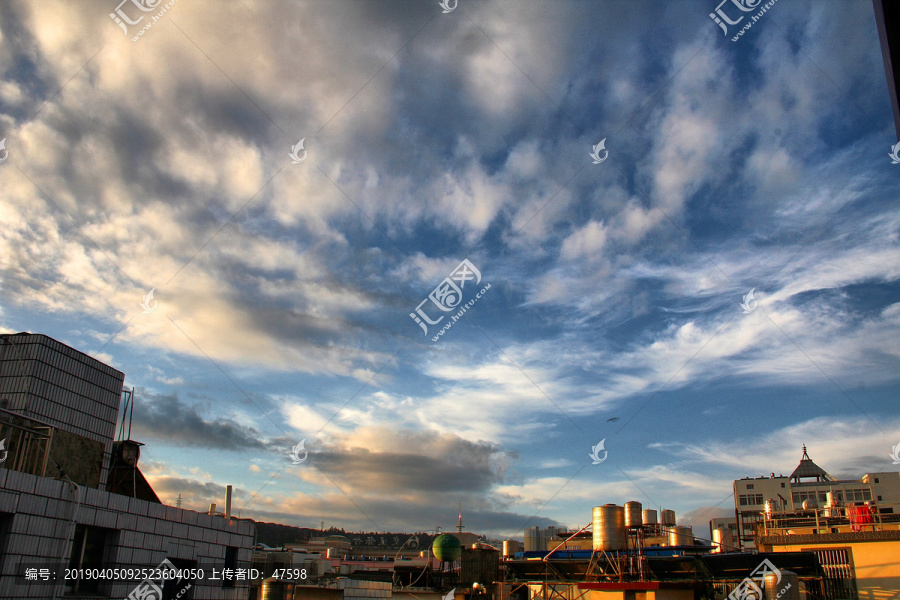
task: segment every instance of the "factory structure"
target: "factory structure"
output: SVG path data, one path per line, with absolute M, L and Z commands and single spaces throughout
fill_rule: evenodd
M 806 600 L 886 600 L 900 596 L 900 473 L 868 473 L 857 481 L 837 480 L 813 462 L 804 446 L 800 464 L 790 476 L 735 480 L 735 517 L 715 518 L 702 536 L 677 521 L 674 510 L 647 508 L 637 501 L 594 506 L 589 523 L 576 530 L 563 527 L 527 528 L 523 542 L 511 539 L 488 544 L 483 537 L 463 530 L 461 507 L 456 533 L 399 535 L 331 535 L 274 548 L 257 543 L 255 522 L 231 515 L 231 486 L 227 487 L 224 511 L 199 512 L 163 505 L 139 468 L 141 443 L 131 439 L 129 421 L 135 402 L 121 372 L 46 335 L 22 333 L 0 337 L 0 598 L 103 598 L 208 600 L 353 600 L 401 598 L 405 600 Z M 304 573 L 302 581 L 281 578 L 135 580 L 58 577 L 66 569 L 123 569 L 160 566 L 179 569 L 253 569 L 266 575 L 281 569 Z M 27 577 L 46 568 L 48 577 Z
M 803 444 L 800 463 L 789 477 L 772 473 L 769 477 L 747 478 L 734 481 L 734 495 L 735 515 L 739 546 L 748 549 L 754 548 L 756 531 L 767 515 L 774 511 L 787 512 L 820 507 L 837 511 L 840 506 L 869 506 L 880 514 L 889 515 L 894 513 L 896 505 L 900 505 L 900 474 L 893 472 L 867 473 L 857 480 L 837 480 L 810 459 L 807 449 Z
M 430 549 L 417 553 L 400 551 L 393 557 L 358 556 L 341 535 L 289 548 L 258 548 L 252 555 L 256 564 L 312 565 L 316 578 L 302 585 L 276 581 L 264 582 L 260 598 L 298 599 L 305 598 L 399 598 L 425 600 L 464 598 L 491 600 L 825 600 L 894 599 L 900 592 L 900 523 L 891 511 L 870 511 L 871 518 L 864 524 L 857 518 L 867 505 L 837 501 L 829 508 L 809 507 L 795 511 L 764 511 L 755 534 L 757 548 L 739 550 L 733 518 L 715 519 L 711 538 L 701 538 L 688 526 L 677 524 L 675 511 L 646 509 L 637 501 L 593 507 L 590 522 L 576 532 L 555 528 L 555 539 L 547 539 L 545 549 L 523 550 L 521 542 L 507 539 L 498 547 L 482 543 L 463 545 L 453 533 L 436 537 Z M 311 552 L 311 546 L 324 545 L 326 551 Z

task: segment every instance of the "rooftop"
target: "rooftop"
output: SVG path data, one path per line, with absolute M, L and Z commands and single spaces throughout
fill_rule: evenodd
M 800 483 L 803 478 L 815 478 L 817 482 L 833 482 L 837 480 L 831 476 L 823 469 L 811 460 L 807 452 L 806 447 L 804 443 L 802 457 L 798 466 L 790 476 L 792 482 Z

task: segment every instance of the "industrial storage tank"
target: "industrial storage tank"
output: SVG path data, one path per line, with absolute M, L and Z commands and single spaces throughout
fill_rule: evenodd
M 764 596 L 765 600 L 800 600 L 800 583 L 797 573 L 786 570 L 780 570 L 781 578 L 778 582 L 778 576 L 773 572 L 766 573 L 764 580 Z
M 660 523 L 664 526 L 676 526 L 676 521 L 675 513 L 673 510 L 663 509 L 660 514 Z
M 716 548 L 712 551 L 721 553 L 728 552 L 735 550 L 734 543 L 734 537 L 732 529 L 725 527 L 717 527 L 713 532 L 713 544 Z
M 432 544 L 432 550 L 435 556 L 439 561 L 446 562 L 453 562 L 459 559 L 461 552 L 461 544 L 458 538 L 450 534 L 441 534 L 435 538 Z
M 273 577 L 261 581 L 259 596 L 260 600 L 287 600 L 287 598 L 293 596 L 293 585 Z
M 655 525 L 658 523 L 657 512 L 655 509 L 643 509 L 642 512 L 642 521 L 644 525 Z
M 639 528 L 643 525 L 642 514 L 642 506 L 640 502 L 634 501 L 625 502 L 624 509 L 624 520 L 626 528 Z
M 593 534 L 593 550 L 621 550 L 625 548 L 625 528 L 624 507 L 613 504 L 606 505 L 593 508 L 592 522 Z
M 776 501 L 770 498 L 765 501 L 764 506 L 764 510 L 766 517 L 770 519 L 773 517 L 776 510 Z
M 522 550 L 522 544 L 517 540 L 504 540 L 502 546 L 502 555 L 505 557 L 511 557 Z
M 675 546 L 694 545 L 694 541 L 692 531 L 692 527 L 686 526 L 678 526 L 671 529 L 668 534 L 669 546 Z
M 818 502 L 814 499 L 807 499 L 803 501 L 802 506 L 803 510 L 813 510 L 818 508 Z

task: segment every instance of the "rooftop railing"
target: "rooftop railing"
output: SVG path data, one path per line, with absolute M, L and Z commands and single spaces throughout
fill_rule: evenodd
M 40 476 L 45 476 L 49 458 L 54 428 L 50 425 L 9 410 L 0 408 L 0 443 L 2 447 L 0 451 L 0 468 L 4 468 Z
M 894 503 L 883 504 L 879 503 L 866 503 L 856 502 L 803 510 L 779 511 L 765 512 L 761 521 L 757 523 L 757 535 L 782 535 L 794 533 L 836 533 L 870 531 L 900 530 L 900 504 Z

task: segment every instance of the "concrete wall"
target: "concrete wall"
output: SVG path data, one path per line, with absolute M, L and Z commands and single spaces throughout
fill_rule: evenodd
M 684 589 L 659 589 L 657 590 L 635 591 L 635 598 L 642 600 L 694 600 L 694 590 Z M 624 600 L 626 593 L 624 590 L 589 590 L 584 600 Z
M 851 548 L 852 558 L 860 600 L 886 600 L 900 597 L 900 548 L 900 540 L 872 542 L 823 544 L 772 545 L 772 551 L 783 552 L 832 548 Z
M 71 481 L 79 485 L 94 488 L 99 488 L 101 483 L 101 475 L 104 471 L 103 466 L 105 446 L 99 442 L 62 430 L 54 430 L 50 451 L 50 459 L 47 464 L 46 477 L 54 479 L 61 478 L 63 471 Z
M 250 548 L 253 542 L 253 526 L 251 522 L 226 519 L 83 487 L 77 489 L 65 482 L 0 468 L 0 520 L 7 529 L 0 544 L 0 598 L 52 598 L 53 586 L 28 584 L 13 576 L 20 563 L 68 563 L 72 550 L 73 523 L 108 529 L 105 543 L 109 568 L 150 567 L 157 565 L 167 558 L 197 561 L 197 567 L 223 567 L 226 546 L 238 547 L 237 561 L 249 566 Z M 194 600 L 234 600 L 247 598 L 247 582 L 236 582 L 236 589 L 222 588 L 221 581 L 194 583 Z M 135 582 L 111 582 L 100 589 L 110 598 L 125 598 L 135 586 Z M 62 597 L 61 583 L 56 596 Z
M 896 472 L 883 472 L 867 474 L 863 477 L 863 481 L 872 484 L 874 488 L 874 495 L 873 499 L 878 503 L 895 503 L 900 502 L 900 473 Z M 880 495 L 881 499 L 877 499 Z

